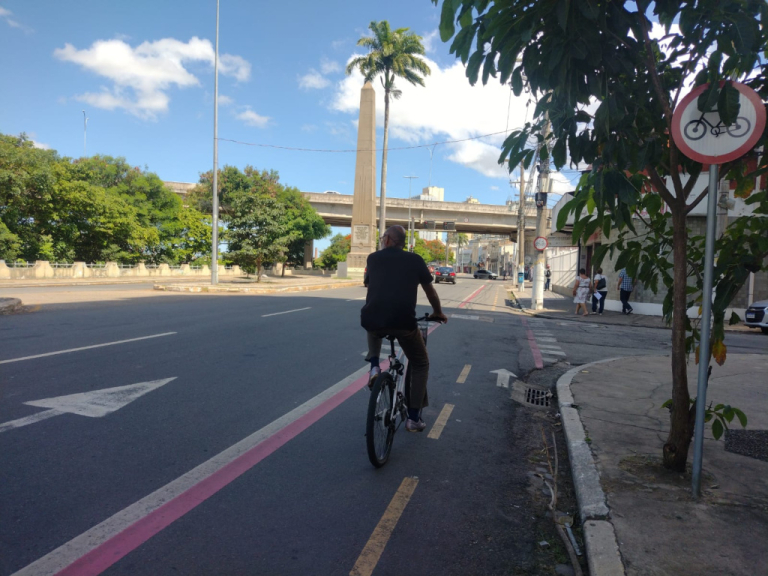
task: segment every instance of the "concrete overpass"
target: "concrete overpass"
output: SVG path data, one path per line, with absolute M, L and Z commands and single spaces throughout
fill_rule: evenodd
M 416 229 L 426 229 L 426 221 L 436 221 L 436 230 L 442 231 L 444 222 L 455 222 L 456 230 L 460 232 L 506 236 L 515 240 L 517 235 L 518 202 L 509 202 L 504 205 L 494 205 L 474 203 L 430 201 L 388 197 L 387 202 L 387 224 L 399 224 L 407 228 L 408 223 L 409 205 Z M 327 224 L 342 227 L 351 227 L 353 195 L 325 193 L 301 192 Z M 183 199 L 196 184 L 166 181 L 165 185 Z M 526 231 L 534 232 L 536 225 L 536 209 L 532 202 L 526 206 Z M 550 216 L 550 209 L 546 209 L 545 216 Z M 380 200 L 377 196 L 377 207 Z M 381 213 L 377 210 L 377 216 Z
M 407 228 L 409 211 L 409 204 L 416 229 L 424 229 L 427 221 L 436 221 L 436 230 L 443 230 L 443 222 L 455 222 L 456 231 L 479 234 L 489 234 L 516 237 L 518 206 L 517 202 L 510 202 L 505 205 L 492 205 L 471 203 L 412 200 L 388 197 L 386 216 L 388 225 L 399 224 Z M 330 193 L 318 193 L 302 192 L 303 196 L 308 200 L 325 222 L 334 226 L 351 227 L 353 196 Z M 535 231 L 536 223 L 536 209 L 532 202 L 526 209 L 526 231 Z M 546 217 L 551 210 L 546 209 Z M 377 217 L 381 213 L 377 209 Z

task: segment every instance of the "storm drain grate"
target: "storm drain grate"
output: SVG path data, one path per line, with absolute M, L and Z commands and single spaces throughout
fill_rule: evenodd
M 551 394 L 549 391 L 531 388 L 527 388 L 525 395 L 525 402 L 534 406 L 549 407 Z

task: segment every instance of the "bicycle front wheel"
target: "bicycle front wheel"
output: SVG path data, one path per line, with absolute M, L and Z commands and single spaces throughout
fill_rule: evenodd
M 704 122 L 700 120 L 691 120 L 684 128 L 684 134 L 688 139 L 693 140 L 698 140 L 704 137 L 706 133 L 706 126 Z
M 385 465 L 388 460 L 392 445 L 395 429 L 395 423 L 391 418 L 393 404 L 395 397 L 395 385 L 391 375 L 385 372 L 380 375 L 375 381 L 370 395 L 368 409 L 366 428 L 366 442 L 369 459 L 374 467 L 379 468 Z

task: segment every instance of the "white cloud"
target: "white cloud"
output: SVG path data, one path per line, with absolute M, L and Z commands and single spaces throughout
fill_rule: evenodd
M 26 26 L 11 18 L 12 12 L 4 8 L 0 7 L 0 19 L 4 20 L 10 27 L 19 29 L 27 33 L 33 32 L 32 29 Z
M 236 118 L 243 121 L 247 125 L 260 128 L 264 127 L 269 123 L 270 119 L 269 117 L 259 115 L 248 107 L 245 110 L 237 114 L 236 113 Z
M 432 53 L 435 49 L 436 43 L 441 44 L 438 30 L 434 30 L 426 34 L 422 38 L 422 43 L 425 49 L 425 53 Z
M 310 69 L 308 73 L 298 78 L 300 88 L 305 89 L 323 89 L 330 85 L 330 81 L 314 69 Z
M 494 191 L 498 191 L 499 189 L 499 187 L 494 185 L 489 187 L 491 188 L 490 189 Z
M 234 104 L 234 100 L 230 97 L 219 93 L 218 98 L 218 103 L 223 106 L 226 106 Z
M 322 74 L 327 74 L 340 72 L 342 70 L 341 66 L 338 62 L 329 60 L 325 58 L 321 59 L 320 69 Z
M 505 131 L 507 127 L 507 114 L 509 109 L 509 131 L 519 128 L 525 123 L 527 94 L 520 97 L 510 96 L 510 86 L 503 86 L 493 77 L 485 87 L 479 82 L 473 87 L 466 78 L 464 66 L 458 61 L 443 69 L 429 58 L 424 58 L 433 72 L 425 80 L 426 87 L 413 86 L 401 79 L 397 84 L 403 93 L 401 99 L 392 101 L 390 112 L 390 138 L 412 145 L 444 140 L 456 140 Z M 505 167 L 498 165 L 501 144 L 505 137 L 504 133 L 482 139 L 444 145 L 450 151 L 448 159 L 473 169 L 489 177 L 508 180 L 509 176 Z M 359 72 L 355 72 L 337 84 L 331 107 L 335 110 L 357 116 L 363 79 Z M 377 126 L 382 127 L 384 110 L 383 91 L 380 84 L 375 82 Z M 532 103 L 526 119 L 531 120 L 534 105 Z M 397 147 L 396 143 L 390 141 L 390 147 Z
M 194 37 L 186 43 L 172 38 L 143 43 L 133 48 L 123 40 L 117 39 L 95 41 L 89 49 L 79 50 L 68 43 L 54 51 L 54 56 L 62 61 L 75 63 L 88 70 L 113 82 L 111 87 L 103 87 L 100 92 L 89 92 L 76 96 L 78 100 L 86 102 L 94 106 L 110 110 L 121 108 L 141 118 L 155 119 L 159 113 L 167 112 L 170 99 L 167 92 L 173 87 L 184 88 L 200 85 L 200 81 L 185 65 L 200 62 L 213 66 L 214 62 L 214 50 L 209 40 Z M 225 54 L 220 56 L 219 68 L 222 73 L 243 82 L 250 77 L 251 65 L 240 56 Z

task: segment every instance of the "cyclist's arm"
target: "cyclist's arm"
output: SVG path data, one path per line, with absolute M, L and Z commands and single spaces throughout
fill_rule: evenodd
M 448 320 L 447 316 L 442 312 L 441 303 L 438 295 L 434 287 L 431 282 L 421 284 L 421 285 L 433 309 L 432 317 L 444 323 Z

